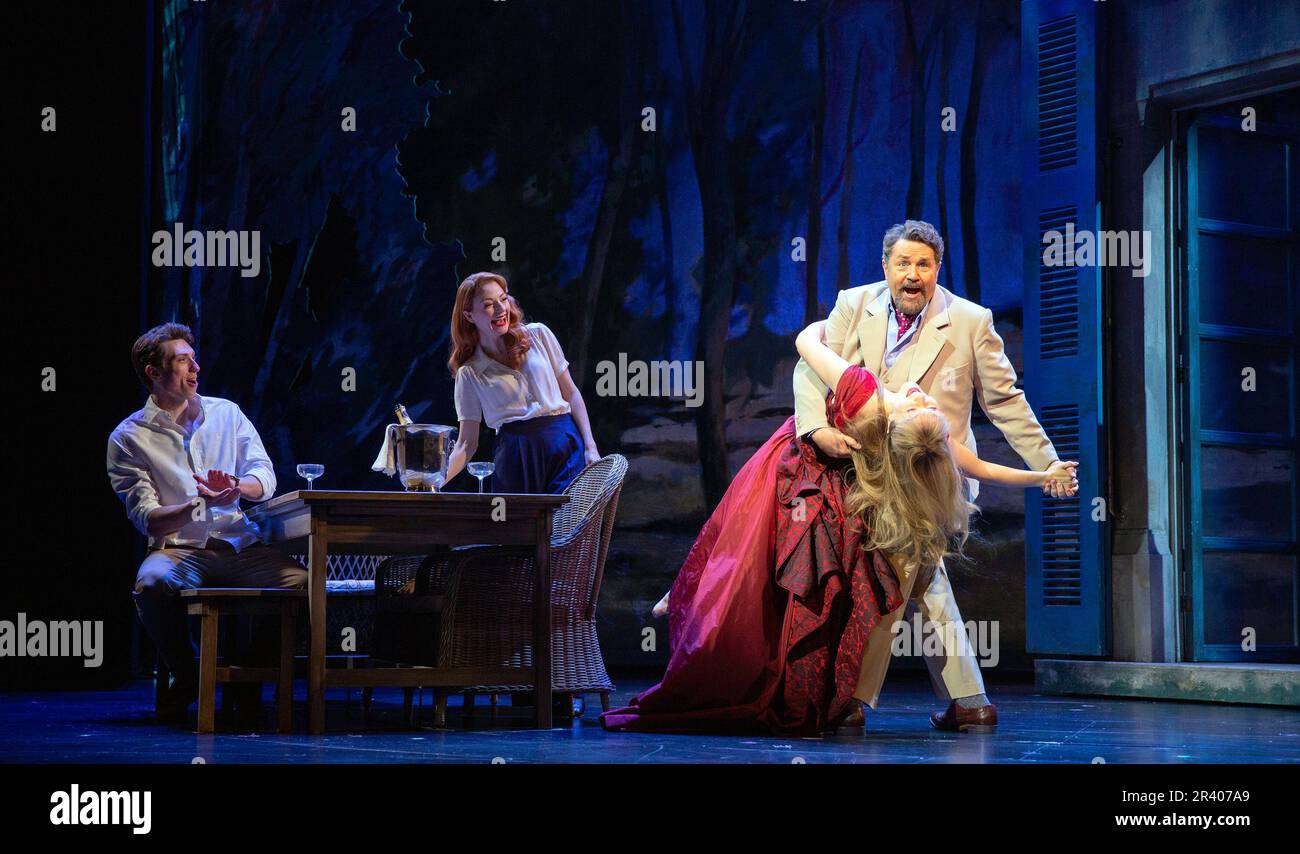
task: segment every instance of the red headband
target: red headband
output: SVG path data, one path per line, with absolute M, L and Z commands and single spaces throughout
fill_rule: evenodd
M 835 394 L 835 402 L 833 406 L 833 423 L 836 428 L 842 430 L 857 414 L 876 391 L 876 379 L 870 372 L 858 366 L 850 366 L 842 375 Z

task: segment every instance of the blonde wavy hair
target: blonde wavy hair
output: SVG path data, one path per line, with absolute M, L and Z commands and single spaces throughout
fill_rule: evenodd
M 948 554 L 960 555 L 969 533 L 969 516 L 977 508 L 965 498 L 964 483 L 948 443 L 948 425 L 942 414 L 923 412 L 890 424 L 882 406 L 852 420 L 844 431 L 859 442 L 862 448 L 851 453 L 853 474 L 846 478 L 847 512 L 863 517 L 867 531 L 865 549 L 882 551 L 891 558 L 898 572 L 915 572 L 935 566 Z

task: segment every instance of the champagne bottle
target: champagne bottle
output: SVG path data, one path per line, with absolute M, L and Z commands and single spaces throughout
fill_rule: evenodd
M 399 424 L 405 426 L 413 423 L 406 410 L 405 406 L 399 403 L 395 408 L 395 413 Z

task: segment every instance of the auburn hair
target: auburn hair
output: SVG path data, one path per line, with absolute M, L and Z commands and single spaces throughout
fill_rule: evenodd
M 923 412 L 890 424 L 882 405 L 847 424 L 845 432 L 859 442 L 862 448 L 851 451 L 853 473 L 846 478 L 846 512 L 862 516 L 866 527 L 865 549 L 882 551 L 893 560 L 897 571 L 916 572 L 936 566 L 946 554 L 961 554 L 969 532 L 969 515 L 976 508 L 965 498 L 964 483 L 949 446 L 947 423 L 942 414 Z
M 504 337 L 506 357 L 505 362 L 513 369 L 520 370 L 532 342 L 524 326 L 524 315 L 519 303 L 509 293 L 507 280 L 500 274 L 489 272 L 477 272 L 466 277 L 458 286 L 450 324 L 451 344 L 448 366 L 452 376 L 456 375 L 460 367 L 471 359 L 480 343 L 478 328 L 464 314 L 473 310 L 482 288 L 491 283 L 498 284 L 506 294 L 508 317 L 508 327 Z

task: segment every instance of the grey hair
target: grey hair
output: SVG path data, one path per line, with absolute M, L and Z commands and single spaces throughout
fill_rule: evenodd
M 919 242 L 928 246 L 934 251 L 936 263 L 942 263 L 944 251 L 944 241 L 933 225 L 924 221 L 907 219 L 904 223 L 892 225 L 886 232 L 883 239 L 882 260 L 888 260 L 897 241 L 904 240 Z

